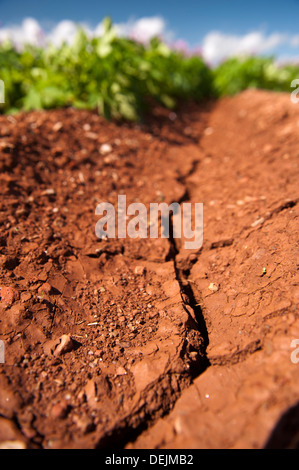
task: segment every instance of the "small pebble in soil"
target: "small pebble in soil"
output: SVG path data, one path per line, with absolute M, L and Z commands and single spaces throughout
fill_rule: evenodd
M 135 267 L 134 272 L 137 275 L 143 275 L 145 272 L 145 267 L 140 265 L 139 265 Z
M 110 153 L 112 150 L 112 146 L 110 144 L 106 143 L 107 144 L 102 144 L 100 148 L 100 153 L 103 155 Z
M 0 301 L 2 301 L 7 305 L 9 306 L 13 304 L 19 298 L 19 294 L 17 290 L 11 287 L 0 286 Z
M 47 295 L 51 293 L 52 287 L 48 282 L 43 283 L 38 289 L 38 293 L 40 294 L 44 294 Z
M 214 283 L 210 283 L 209 287 L 207 288 L 213 292 L 219 291 L 218 290 L 218 286 Z
M 51 417 L 55 419 L 62 419 L 66 418 L 67 415 L 69 410 L 69 406 L 67 402 L 66 401 L 62 401 L 60 402 L 55 404 L 51 409 Z

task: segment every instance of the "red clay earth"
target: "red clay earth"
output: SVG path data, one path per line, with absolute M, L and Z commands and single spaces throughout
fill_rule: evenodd
M 152 118 L 140 125 L 109 123 L 94 113 L 69 109 L 0 117 L 1 210 L 0 215 L 0 337 L 5 347 L 5 364 L 0 364 L 0 448 L 232 448 L 299 447 L 299 364 L 291 360 L 291 342 L 299 337 L 298 246 L 298 205 L 299 107 L 291 103 L 289 95 L 258 91 L 247 91 L 237 96 L 201 106 L 189 106 L 176 114 L 156 108 Z M 204 206 L 204 242 L 201 249 L 187 250 L 180 239 L 98 239 L 95 234 L 95 206 L 102 201 L 117 204 L 117 194 L 127 194 L 127 202 L 202 202 Z

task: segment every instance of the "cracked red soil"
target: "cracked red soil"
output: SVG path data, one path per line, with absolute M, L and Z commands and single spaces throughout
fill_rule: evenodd
M 299 108 L 290 102 L 289 95 L 257 91 L 247 91 L 235 97 L 180 110 L 176 116 L 158 108 L 150 120 L 141 125 L 107 123 L 94 113 L 70 109 L 0 117 L 1 210 L 0 215 L 0 338 L 5 344 L 5 364 L 0 364 L 0 447 L 91 448 L 97 447 L 158 448 L 227 448 L 298 447 L 299 422 L 282 416 L 293 406 L 291 416 L 295 416 L 298 399 L 298 366 L 291 359 L 291 341 L 299 338 L 298 293 L 298 202 Z M 200 250 L 187 250 L 180 239 L 116 239 L 100 240 L 95 236 L 96 206 L 101 201 L 117 204 L 118 194 L 126 194 L 128 202 L 202 202 L 204 206 L 204 243 Z

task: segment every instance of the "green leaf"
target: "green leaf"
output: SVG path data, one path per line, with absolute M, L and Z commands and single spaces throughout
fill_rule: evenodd
M 28 93 L 25 97 L 23 103 L 24 109 L 27 111 L 37 109 L 42 109 L 42 102 L 40 94 L 33 88 L 31 88 Z

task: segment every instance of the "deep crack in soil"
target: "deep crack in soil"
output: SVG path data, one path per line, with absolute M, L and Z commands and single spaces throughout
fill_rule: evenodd
M 285 430 L 286 420 L 273 431 L 281 415 L 298 402 L 298 366 L 291 361 L 291 341 L 299 336 L 298 301 L 298 134 L 299 112 L 286 95 L 248 90 L 238 96 L 202 106 L 189 106 L 175 114 L 156 108 L 148 122 L 141 125 L 108 123 L 94 113 L 70 109 L 22 114 L 0 118 L 1 209 L 0 214 L 0 338 L 5 343 L 5 364 L 0 365 L 0 446 L 39 448 L 141 448 L 210 448 L 263 447 L 272 434 L 276 444 L 295 446 L 293 422 L 287 444 L 279 438 L 280 428 Z M 117 205 L 118 194 L 127 195 L 127 203 L 141 202 L 148 206 L 152 202 L 202 202 L 204 206 L 204 244 L 200 249 L 187 250 L 182 239 L 117 239 L 100 240 L 95 236 L 96 206 L 103 201 Z

